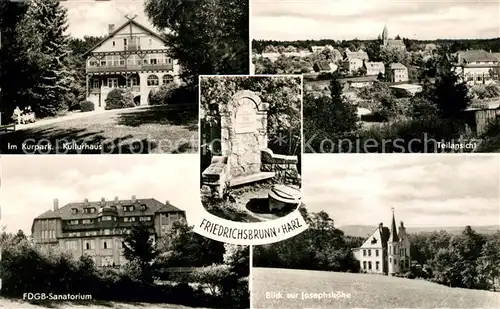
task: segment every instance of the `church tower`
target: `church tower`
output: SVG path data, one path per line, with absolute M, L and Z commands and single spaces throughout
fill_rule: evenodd
M 390 235 L 388 241 L 388 275 L 391 276 L 395 274 L 400 272 L 400 255 L 399 240 L 394 213 L 394 208 L 392 208 L 392 219 L 390 231 Z
M 382 35 L 383 46 L 386 46 L 387 45 L 388 35 L 388 30 L 386 25 L 385 25 L 383 30 Z

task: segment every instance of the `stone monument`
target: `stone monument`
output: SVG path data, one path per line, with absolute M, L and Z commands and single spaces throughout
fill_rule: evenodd
M 263 168 L 263 164 L 267 163 L 266 157 L 272 157 L 270 164 L 274 162 L 274 154 L 268 148 L 267 115 L 269 104 L 265 103 L 252 91 L 243 90 L 236 93 L 227 104 L 219 105 L 219 112 L 221 119 L 221 155 L 212 157 L 211 164 L 202 174 L 202 195 L 215 190 L 219 196 L 223 195 L 224 189 L 228 186 L 236 186 L 267 179 L 275 178 L 276 172 L 271 168 Z M 297 164 L 297 156 L 281 156 L 279 160 L 289 161 L 289 163 Z

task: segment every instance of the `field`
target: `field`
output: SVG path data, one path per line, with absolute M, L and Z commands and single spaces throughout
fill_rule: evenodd
M 94 146 L 101 145 L 106 149 L 102 151 L 87 151 L 87 153 L 123 153 L 127 154 L 134 153 L 193 153 L 197 151 L 198 143 L 198 123 L 197 108 L 187 108 L 183 106 L 151 106 L 149 107 L 109 111 L 102 113 L 89 112 L 77 118 L 61 117 L 60 121 L 45 124 L 43 120 L 35 122 L 35 126 L 10 133 L 1 136 L 1 153 L 33 153 L 33 149 L 22 149 L 23 145 L 32 145 L 36 143 L 49 143 L 53 146 L 49 151 L 44 149 L 39 152 L 55 153 L 57 148 L 58 154 L 73 153 L 83 153 L 78 149 L 63 148 L 63 144 L 75 144 L 79 146 L 85 144 Z
M 0 308 L 13 309 L 45 309 L 49 308 L 54 309 L 84 309 L 82 308 L 91 309 L 189 309 L 193 307 L 188 307 L 179 305 L 159 304 L 135 303 L 125 303 L 107 302 L 86 304 L 54 303 L 44 306 L 40 305 L 32 304 L 25 302 L 11 300 L 0 298 Z M 196 308 L 199 309 L 204 309 L 202 308 Z
M 421 309 L 448 308 L 487 308 L 496 309 L 500 308 L 500 293 L 485 291 L 451 288 L 421 280 L 415 280 L 383 276 L 360 274 L 297 270 L 261 268 L 252 268 L 252 299 L 253 307 L 257 309 L 313 309 L 326 308 L 331 309 L 372 308 L 376 309 L 391 308 L 417 308 Z M 324 293 L 335 293 L 336 298 L 310 299 L 302 299 L 302 293 Z M 282 293 L 282 298 L 276 299 L 277 293 Z M 292 294 L 298 294 L 297 298 L 291 298 Z

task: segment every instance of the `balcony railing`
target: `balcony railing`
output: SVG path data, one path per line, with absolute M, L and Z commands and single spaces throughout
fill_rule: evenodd
M 87 66 L 86 71 L 88 73 L 105 72 L 114 73 L 112 72 L 133 71 L 157 70 L 173 70 L 173 63 L 168 64 L 162 63 L 164 64 L 127 64 L 115 66 L 105 66 L 91 67 Z
M 107 91 L 110 91 L 112 89 L 120 89 L 129 90 L 132 92 L 140 92 L 140 86 L 131 86 L 120 85 L 117 87 L 107 87 L 105 84 L 105 86 L 98 88 L 90 88 L 89 93 L 92 94 L 100 94 L 103 89 L 107 89 Z

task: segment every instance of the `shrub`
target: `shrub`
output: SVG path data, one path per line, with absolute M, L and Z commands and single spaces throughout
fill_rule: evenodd
M 222 289 L 224 280 L 230 276 L 230 266 L 213 264 L 213 265 L 197 269 L 191 275 L 191 281 L 201 284 L 208 288 L 213 295 L 218 295 Z
M 119 89 L 112 89 L 114 90 L 110 91 L 106 99 L 105 100 L 106 105 L 105 108 L 106 110 L 119 109 L 134 107 L 135 107 L 135 105 L 133 101 L 133 97 L 130 92 Z
M 402 276 L 405 278 L 411 279 L 415 279 L 416 277 L 416 276 L 413 272 L 409 271 L 407 272 Z
M 93 102 L 88 101 L 84 101 L 80 103 L 80 108 L 81 112 L 85 112 L 94 111 L 95 107 Z
M 178 87 L 178 85 L 174 83 L 170 83 L 168 84 L 164 84 L 159 87 L 158 90 L 154 90 L 150 91 L 148 99 L 150 105 L 161 105 L 168 104 L 172 103 L 172 97 L 174 93 Z

